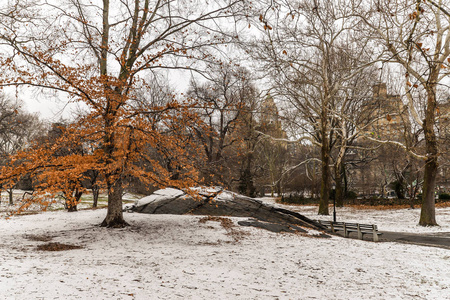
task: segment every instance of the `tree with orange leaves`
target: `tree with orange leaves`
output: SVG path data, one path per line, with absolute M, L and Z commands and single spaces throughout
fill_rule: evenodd
M 26 147 L 29 142 L 39 137 L 44 131 L 44 126 L 37 116 L 26 112 L 21 108 L 22 104 L 20 101 L 14 101 L 3 94 L 0 94 L 0 165 L 3 166 L 9 163 L 9 156 Z M 8 196 L 10 205 L 13 205 L 13 190 L 17 185 L 0 185 L 0 189 L 6 189 Z
M 153 72 L 159 68 L 194 68 L 195 61 L 214 60 L 204 49 L 228 42 L 236 35 L 225 35 L 217 20 L 240 16 L 238 12 L 243 12 L 245 2 L 241 0 L 216 0 L 206 5 L 203 1 L 173 0 L 131 0 L 127 1 L 105 0 L 16 0 L 0 8 L 2 51 L 0 60 L 3 70 L 0 80 L 0 86 L 37 87 L 65 93 L 70 101 L 83 103 L 87 111 L 78 121 L 67 127 L 65 133 L 52 144 L 37 145 L 16 155 L 9 166 L 1 171 L 1 181 L 14 181 L 20 174 L 33 173 L 39 183 L 34 201 L 46 202 L 46 195 L 66 190 L 68 183 L 74 182 L 88 170 L 95 169 L 100 171 L 108 192 L 108 213 L 101 226 L 120 227 L 126 225 L 122 212 L 122 196 L 125 177 L 131 175 L 153 184 L 186 188 L 195 183 L 197 175 L 184 148 L 189 139 L 186 130 L 195 119 L 189 109 L 189 103 L 181 103 L 174 98 L 161 105 L 137 105 L 140 90 L 150 89 Z M 87 142 L 98 145 L 93 151 L 58 156 L 53 154 L 68 145 L 81 148 Z M 136 161 L 145 161 L 142 167 Z M 165 163 L 170 159 L 170 169 Z

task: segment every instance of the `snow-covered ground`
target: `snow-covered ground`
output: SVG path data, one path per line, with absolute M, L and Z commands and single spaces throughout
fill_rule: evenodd
M 109 229 L 97 227 L 107 213 L 105 209 L 69 213 L 62 211 L 0 219 L 0 299 L 450 299 L 450 251 L 444 249 L 393 243 L 378 243 L 335 237 L 326 239 L 297 234 L 278 234 L 255 228 L 237 226 L 225 229 L 216 221 L 201 222 L 202 216 L 149 215 L 125 212 L 125 218 L 132 226 L 122 229 Z M 412 230 L 418 219 L 416 210 L 378 211 L 342 209 L 338 211 L 338 219 L 380 224 L 382 230 Z M 79 249 L 53 252 L 36 250 L 38 246 L 50 242 L 83 246 Z M 439 230 L 449 230 L 449 209 L 438 209 L 438 221 L 443 225 Z M 304 214 L 315 218 L 316 207 L 295 207 Z M 240 218 L 231 218 L 235 225 Z

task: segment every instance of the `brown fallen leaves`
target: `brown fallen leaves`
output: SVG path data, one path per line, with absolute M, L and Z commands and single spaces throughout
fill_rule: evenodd
M 220 225 L 227 231 L 227 235 L 231 237 L 232 238 L 234 243 L 238 242 L 246 236 L 248 235 L 248 233 L 240 230 L 236 229 L 236 226 L 231 219 L 223 217 L 217 216 L 207 216 L 200 219 L 198 223 L 205 223 L 209 221 L 220 222 Z
M 39 251 L 63 251 L 67 250 L 80 249 L 84 247 L 80 246 L 74 245 L 60 243 L 56 242 L 50 242 L 45 244 L 37 246 L 36 250 L 37 249 Z

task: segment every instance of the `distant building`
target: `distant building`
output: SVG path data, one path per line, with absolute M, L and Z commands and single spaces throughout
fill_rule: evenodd
M 274 138 L 283 139 L 287 139 L 287 134 L 282 128 L 282 123 L 280 119 L 279 112 L 276 104 L 273 98 L 269 94 L 261 104 L 260 113 L 260 120 L 259 124 L 258 129 L 262 132 L 269 135 Z
M 360 147 L 356 150 L 352 150 L 346 161 L 352 166 L 348 171 L 351 178 L 353 179 L 351 185 L 358 193 L 366 195 L 382 195 L 386 196 L 392 190 L 392 184 L 396 179 L 394 167 L 396 168 L 406 162 L 404 151 L 397 147 L 388 144 L 382 145 L 369 139 L 361 138 L 354 144 Z M 359 125 L 363 130 L 363 136 L 383 141 L 394 141 L 404 143 L 408 143 L 407 139 L 411 138 L 411 126 L 409 120 L 409 114 L 407 105 L 404 105 L 399 95 L 392 95 L 387 92 L 386 83 L 378 83 L 372 86 L 373 93 L 371 98 L 367 99 L 362 108 L 362 117 Z
M 405 139 L 408 138 L 411 128 L 409 118 L 408 107 L 402 101 L 399 95 L 392 95 L 387 93 L 386 83 L 379 83 L 372 86 L 373 94 L 372 98 L 368 100 L 364 108 L 363 108 L 367 115 L 367 117 L 371 122 L 366 131 L 366 133 L 378 139 L 405 142 Z

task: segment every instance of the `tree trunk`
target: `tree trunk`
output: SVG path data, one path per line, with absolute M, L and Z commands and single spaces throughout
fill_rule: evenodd
M 127 226 L 128 226 L 123 217 L 122 200 L 123 187 L 122 186 L 122 179 L 123 178 L 119 177 L 114 180 L 112 184 L 108 184 L 108 202 L 107 215 L 101 225 L 103 227 L 121 228 Z
M 416 193 L 415 192 L 415 188 L 411 187 L 410 189 L 409 200 L 410 208 L 413 209 L 414 209 L 414 205 Z
M 335 183 L 336 185 L 335 190 L 335 194 L 336 206 L 339 207 L 343 207 L 344 205 L 344 190 L 342 176 L 342 167 L 340 164 L 335 166 Z
M 123 190 L 121 174 L 114 174 L 114 168 L 109 175 L 105 176 L 108 192 L 108 203 L 107 214 L 100 226 L 107 227 L 120 228 L 129 225 L 123 220 L 122 203 L 122 194 Z M 103 117 L 105 121 L 105 130 L 104 143 L 103 147 L 107 157 L 107 164 L 110 168 L 116 159 L 113 154 L 117 150 L 115 134 L 115 123 L 121 102 L 116 100 L 108 99 L 108 109 Z M 110 26 L 109 22 L 110 0 L 103 0 L 103 24 L 102 41 L 100 65 L 100 75 L 108 76 L 107 62 L 108 63 L 109 36 Z M 126 67 L 121 69 L 118 79 L 126 83 L 131 66 Z M 105 82 L 104 87 L 106 94 L 113 92 L 110 86 Z M 119 87 L 114 92 L 117 99 L 121 99 L 122 95 Z
M 68 200 L 66 200 L 66 208 L 68 212 L 76 212 L 77 210 L 77 205 L 76 203 L 72 203 L 72 201 Z
M 66 200 L 65 203 L 65 208 L 66 208 L 68 212 L 74 212 L 78 211 L 77 209 L 77 205 L 82 195 L 82 192 L 78 191 L 78 189 L 74 189 L 76 190 L 72 190 L 70 194 L 66 194 L 65 196 Z M 73 194 L 73 198 L 71 197 Z
M 345 164 L 343 164 L 342 166 L 343 186 L 344 192 L 343 190 L 344 199 L 348 194 L 348 181 L 346 169 Z
M 74 194 L 75 200 L 75 204 L 74 206 L 75 210 L 73 211 L 77 211 L 77 206 L 80 202 L 81 197 L 83 193 L 83 192 L 78 190 L 77 188 L 75 191 L 75 196 Z
M 276 188 L 277 195 L 278 197 L 282 196 L 282 191 L 281 178 L 277 181 Z
M 419 225 L 426 226 L 433 226 L 437 225 L 435 217 L 435 193 L 436 177 L 438 166 L 436 159 L 432 158 L 428 158 L 426 162 L 424 174 L 423 193 L 421 212 L 419 223 Z
M 415 199 L 417 192 L 418 181 L 419 179 L 417 175 L 417 170 L 414 163 L 411 163 L 409 167 L 409 173 L 412 174 L 416 174 L 416 176 L 414 177 L 409 177 L 408 183 L 409 187 L 408 193 L 409 193 L 410 208 L 414 209 Z M 415 181 L 414 179 L 415 177 Z
M 8 194 L 9 198 L 9 205 L 13 205 L 14 204 L 13 201 L 13 189 L 11 188 L 9 189 L 7 189 Z
M 98 185 L 94 185 L 92 186 L 93 200 L 93 208 L 96 208 L 98 204 L 99 193 L 99 189 Z
M 253 175 L 251 171 L 251 168 L 253 157 L 252 153 L 248 153 L 246 157 L 244 169 L 240 171 L 239 188 L 239 192 L 249 197 L 255 197 L 255 192 L 256 190 L 253 183 Z
M 438 170 L 438 148 L 436 135 L 434 130 L 435 120 L 436 101 L 435 94 L 435 88 L 430 87 L 427 91 L 427 106 L 425 119 L 423 123 L 423 127 L 424 131 L 427 157 L 425 165 L 424 176 L 422 203 L 419 225 L 426 226 L 436 226 L 437 224 L 435 217 L 435 194 L 436 178 Z
M 319 210 L 318 215 L 329 215 L 329 209 L 328 204 L 329 206 L 330 182 L 330 172 L 329 163 L 330 159 L 328 139 L 326 133 L 322 134 L 323 138 L 322 141 L 321 154 L 322 166 L 321 164 L 322 175 L 320 195 Z
M 330 185 L 331 171 L 329 167 L 330 163 L 330 152 L 331 152 L 329 140 L 332 138 L 328 136 L 329 132 L 329 111 L 328 111 L 332 94 L 330 89 L 331 85 L 331 78 L 329 70 L 330 65 L 329 54 L 329 47 L 321 41 L 319 48 L 323 51 L 323 55 L 321 63 L 323 80 L 323 94 L 321 111 L 320 116 L 320 128 L 321 150 L 321 174 L 322 178 L 321 183 L 319 210 L 318 215 L 329 215 L 329 209 Z

